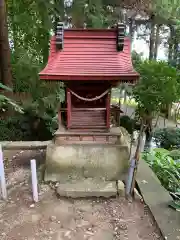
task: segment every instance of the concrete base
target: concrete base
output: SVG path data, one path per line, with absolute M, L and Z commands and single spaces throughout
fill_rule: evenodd
M 139 165 L 138 168 L 137 179 L 137 183 L 140 189 L 142 195 L 145 202 L 148 206 L 153 216 L 157 223 L 158 227 L 159 227 L 164 238 L 165 239 L 172 240 L 176 240 L 180 239 L 180 213 L 169 207 L 168 204 L 172 201 L 172 197 L 170 195 L 168 191 L 163 188 L 159 180 L 152 170 L 145 161 L 141 160 Z
M 87 178 L 92 178 L 98 180 L 102 180 L 103 179 L 108 181 L 119 180 L 123 179 L 127 172 L 128 166 L 128 161 L 129 151 L 128 146 L 124 145 L 105 145 L 101 144 L 97 145 L 89 145 L 85 144 L 73 145 L 63 145 L 59 146 L 52 142 L 52 143 L 48 145 L 46 155 L 46 164 L 45 181 L 51 181 L 65 183 L 72 180 L 83 180 Z
M 87 179 L 84 181 L 77 181 L 65 183 L 60 183 L 57 188 L 57 194 L 61 196 L 62 197 L 81 198 L 86 197 L 104 197 L 108 198 L 109 197 L 115 196 L 117 195 L 117 191 L 116 182 L 106 182 L 100 181 L 102 182 L 91 180 L 93 179 Z

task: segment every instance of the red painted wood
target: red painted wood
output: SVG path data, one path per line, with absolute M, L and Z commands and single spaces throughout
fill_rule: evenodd
M 58 113 L 58 126 L 60 127 L 62 123 L 61 110 L 59 110 Z
M 107 111 L 96 111 L 92 110 L 86 111 L 75 111 L 73 108 L 72 115 L 72 125 L 71 127 L 91 129 L 94 128 L 106 128 L 105 113 Z
M 72 109 L 71 104 L 71 94 L 68 88 L 67 89 L 67 128 L 69 129 L 71 125 L 71 107 Z
M 90 108 L 86 107 L 88 108 L 73 108 L 72 111 L 77 111 L 75 112 L 79 111 L 81 112 L 88 111 L 103 111 L 107 109 L 105 108 Z
M 138 79 L 139 75 L 133 68 L 131 58 L 130 44 L 130 40 L 126 37 L 124 43 L 124 50 L 120 52 L 117 52 L 116 47 L 117 33 L 116 29 L 91 30 L 87 29 L 74 29 L 72 30 L 65 30 L 64 35 L 64 47 L 62 51 L 56 51 L 55 38 L 56 37 L 52 37 L 50 49 L 50 53 L 47 66 L 41 71 L 40 76 L 41 79 L 48 80 L 74 81 L 85 80 L 96 81 L 94 80 L 104 81 L 102 80 L 109 81 L 113 80 L 116 81 L 128 81 L 132 82 Z
M 104 96 L 100 99 L 93 101 L 86 101 L 78 99 L 77 97 L 72 94 L 71 95 L 71 121 L 70 125 L 68 119 L 68 126 L 71 130 L 71 128 L 76 129 L 89 129 L 93 131 L 96 130 L 100 130 L 104 129 L 104 131 L 107 127 L 106 120 L 106 96 Z M 77 84 L 68 84 L 68 90 L 67 92 L 71 90 L 76 93 L 80 96 L 87 98 L 91 98 L 96 97 L 100 95 L 108 89 L 110 85 L 108 84 L 101 84 L 96 82 L 96 84 L 90 83 L 83 84 L 83 85 L 77 82 L 75 83 Z
M 111 101 L 110 91 L 107 95 L 106 102 L 106 121 L 107 127 L 109 130 L 110 126 L 110 99 Z
M 89 74 L 88 73 L 85 75 L 67 75 L 67 73 L 64 75 L 60 75 L 42 74 L 40 75 L 40 79 L 46 80 L 50 80 L 59 81 L 59 80 L 66 81 L 88 81 L 90 78 L 92 82 L 93 81 L 110 81 L 127 82 L 134 85 L 138 79 L 140 77 L 135 75 L 135 74 L 130 76 L 128 75 L 122 75 L 124 74 L 118 75 L 113 74 L 115 75 L 106 74 L 105 76 L 104 72 L 102 76 L 102 73 L 97 75 L 96 73 L 95 75 Z

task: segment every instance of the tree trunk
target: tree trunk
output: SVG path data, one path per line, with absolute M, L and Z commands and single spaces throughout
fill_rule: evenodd
M 156 26 L 156 35 L 155 39 L 154 54 L 153 59 L 157 60 L 155 59 L 157 59 L 158 50 L 159 42 L 159 38 L 160 26 L 158 23 Z
M 174 57 L 173 61 L 176 67 L 178 64 L 178 54 L 179 46 L 178 37 L 176 33 L 174 40 Z
M 45 26 L 44 20 L 42 17 L 41 22 L 42 20 L 42 25 L 44 28 L 42 30 L 43 34 L 43 38 L 41 43 L 43 47 L 42 49 L 43 63 L 45 65 L 47 63 L 49 54 L 49 42 L 50 36 L 49 31 L 46 30 L 44 26 Z
M 171 25 L 169 25 L 170 33 L 168 41 L 169 46 L 168 53 L 168 62 L 171 63 L 173 58 L 173 45 L 174 31 L 174 27 Z
M 85 14 L 84 12 L 85 0 L 75 0 L 77 1 L 73 1 L 72 8 L 72 21 L 73 27 L 78 28 L 84 28 Z
M 54 0 L 54 32 L 56 35 L 57 25 L 59 21 L 63 21 L 62 22 L 65 20 L 64 17 L 64 1 L 62 0 Z
M 151 17 L 151 28 L 150 39 L 149 54 L 149 60 L 153 60 L 154 58 L 154 51 L 155 45 L 154 47 L 155 39 L 155 19 L 154 21 L 155 16 L 153 14 Z
M 12 87 L 12 78 L 11 67 L 10 52 L 10 48 L 8 38 L 8 28 L 7 24 L 6 7 L 5 2 L 4 0 L 0 0 L 0 50 L 1 68 L 1 80 L 3 84 L 8 86 L 11 87 Z
M 132 18 L 127 19 L 129 20 L 129 35 L 131 42 L 131 46 L 132 46 L 134 34 L 133 23 L 133 22 Z

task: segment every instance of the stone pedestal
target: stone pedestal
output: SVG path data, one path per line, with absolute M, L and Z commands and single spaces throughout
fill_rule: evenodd
M 126 175 L 128 170 L 129 160 L 129 147 L 124 138 L 118 144 L 106 143 L 107 144 L 92 142 L 88 144 L 82 141 L 74 143 L 65 144 L 61 144 L 57 141 L 53 141 L 48 145 L 46 155 L 46 164 L 45 181 L 61 182 L 59 183 L 64 184 L 75 182 L 79 182 L 93 179 L 91 180 L 98 182 L 112 181 L 123 180 Z
M 82 180 L 86 178 L 102 179 L 111 181 L 112 180 L 121 180 L 127 172 L 128 164 L 128 157 L 129 155 L 127 146 L 116 146 L 96 145 L 92 146 L 86 145 L 75 145 L 59 146 L 53 143 L 52 143 L 47 146 L 46 160 L 46 164 L 45 181 L 58 181 L 65 182 L 69 180 Z

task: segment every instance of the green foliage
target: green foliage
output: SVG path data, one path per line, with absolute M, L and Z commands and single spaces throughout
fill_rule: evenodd
M 157 145 L 158 146 L 167 149 L 171 149 L 178 148 L 180 144 L 180 129 L 178 128 L 162 128 L 154 131 L 153 136 L 155 141 Z
M 134 89 L 133 93 L 134 97 L 138 104 L 138 109 L 141 116 L 159 112 L 162 105 L 167 105 L 172 103 L 179 99 L 180 93 L 180 80 L 178 76 L 178 73 L 176 69 L 170 66 L 166 62 L 160 61 L 161 62 L 151 61 L 144 61 L 138 65 L 137 70 L 140 74 L 140 79 Z
M 146 152 L 142 154 L 142 158 L 146 161 L 155 173 L 159 179 L 162 185 L 169 191 L 175 192 L 179 190 L 180 182 L 180 163 L 172 159 L 169 155 L 169 151 L 168 151 L 165 149 L 155 149 L 149 152 Z
M 131 55 L 134 68 L 137 69 L 138 69 L 138 67 L 142 62 L 142 55 L 137 53 L 136 51 L 132 51 Z
M 57 109 L 59 103 L 64 101 L 65 94 L 63 86 L 61 83 L 53 85 L 47 85 L 39 81 L 41 87 L 36 88 L 38 89 L 33 88 L 34 92 L 32 91 L 33 100 L 25 102 L 22 107 L 23 109 L 23 114 L 17 114 L 13 117 L 8 118 L 0 121 L 0 140 L 12 141 L 23 140 L 48 140 L 52 139 L 53 133 L 58 127 Z
M 37 61 L 34 61 L 32 57 L 29 57 L 24 51 L 24 55 L 22 52 L 18 58 L 17 58 L 13 53 L 11 59 L 12 73 L 13 79 L 13 84 L 14 92 L 27 92 L 32 95 L 33 95 L 33 93 L 38 91 L 38 89 L 37 88 L 40 82 L 40 81 L 38 77 L 39 70 L 40 72 L 41 65 L 39 65 Z
M 54 132 L 57 128 L 58 127 L 58 123 L 55 111 L 51 111 L 43 112 L 43 113 L 42 117 L 34 104 L 30 106 L 24 106 L 24 114 L 17 114 L 14 116 L 0 121 L 0 140 L 3 141 L 28 141 L 37 140 L 41 141 L 46 140 L 51 140 Z
M 0 141 L 18 141 L 25 140 L 24 135 L 27 136 L 28 134 L 26 129 L 24 132 L 24 123 L 23 125 L 20 118 L 22 117 L 18 115 L 18 117 L 16 117 L 5 119 L 1 119 L 0 124 Z
M 121 126 L 127 130 L 129 134 L 132 134 L 134 130 L 140 130 L 140 124 L 137 123 L 135 119 L 131 119 L 129 116 L 125 115 L 123 116 L 121 116 L 120 119 L 120 126 Z
M 14 110 L 19 112 L 22 113 L 23 113 L 23 109 L 17 104 L 12 100 L 4 95 L 5 94 L 0 94 L 0 112 L 3 111 L 1 112 L 6 111 L 4 110 L 8 108 L 8 105 L 10 105 Z M 12 89 L 6 86 L 1 83 L 0 84 L 0 89 L 6 90 L 7 91 L 12 92 Z
M 180 160 L 180 149 L 176 149 L 171 151 L 170 150 L 169 156 L 173 158 L 175 160 Z
M 33 0 L 28 3 L 26 0 L 19 1 L 17 0 L 8 0 L 7 3 L 8 18 L 9 32 L 9 36 L 13 43 L 13 52 L 19 59 L 21 52 L 25 53 L 26 51 L 26 56 L 30 56 L 34 58 L 37 62 L 41 62 L 46 63 L 48 55 L 48 50 L 50 30 L 52 29 L 52 17 L 51 13 L 53 9 L 53 2 L 51 1 Z
M 0 82 L 0 89 L 1 89 L 12 92 L 12 89 L 7 86 L 6 86 Z
M 180 17 L 179 0 L 172 0 L 174 1 L 168 0 L 154 0 L 153 3 L 153 9 L 155 14 L 160 16 L 164 18 L 165 15 L 166 17 L 166 19 L 173 20 L 178 23 L 178 20 Z

